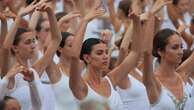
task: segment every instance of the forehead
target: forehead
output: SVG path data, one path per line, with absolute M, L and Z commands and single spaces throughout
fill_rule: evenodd
M 35 32 L 26 32 L 21 35 L 21 40 L 24 41 L 26 40 L 35 38 L 36 34 Z
M 182 44 L 182 39 L 179 35 L 175 34 L 173 35 L 170 37 L 169 36 L 168 43 L 169 44 L 173 44 L 171 45 L 176 44 Z
M 50 27 L 49 21 L 48 20 L 44 20 L 41 24 L 41 27 Z
M 190 0 L 179 0 L 178 4 L 185 4 L 190 2 Z
M 71 41 L 73 41 L 74 37 L 75 36 L 69 35 L 71 36 L 67 37 L 66 42 Z
M 103 50 L 107 50 L 108 49 L 107 45 L 103 43 L 100 43 L 95 45 L 92 47 L 93 52 L 94 51 Z

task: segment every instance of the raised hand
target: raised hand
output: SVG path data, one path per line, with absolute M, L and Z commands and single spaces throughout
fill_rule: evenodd
M 60 21 L 68 21 L 73 19 L 77 17 L 81 17 L 81 15 L 79 11 L 73 11 L 69 13 L 61 18 Z
M 156 0 L 156 1 L 150 11 L 152 13 L 150 14 L 155 14 L 164 6 L 168 4 L 172 3 L 172 0 Z
M 185 25 L 185 24 L 182 20 L 178 19 L 179 26 L 177 30 L 177 32 L 181 34 L 181 33 L 185 31 L 185 29 L 189 27 L 190 26 Z
M 139 52 L 142 52 L 142 49 L 141 51 L 142 47 L 142 43 L 143 39 L 142 34 L 142 27 L 140 17 L 134 13 L 131 13 L 130 18 L 132 19 L 133 23 L 133 30 L 132 45 L 132 50 Z
M 24 67 L 19 65 L 16 65 L 12 67 L 5 76 L 7 79 L 13 78 L 16 74 L 21 72 L 21 70 L 22 72 Z
M 5 14 L 0 12 L 0 20 L 6 20 L 6 18 Z
M 20 16 L 24 16 L 34 11 L 37 6 L 41 4 L 36 2 L 38 1 L 36 0 L 34 0 L 31 4 L 26 7 L 23 7 L 19 10 L 18 15 Z
M 8 18 L 10 18 L 15 19 L 17 15 L 8 8 L 4 11 L 5 16 Z
M 34 76 L 32 71 L 31 71 L 27 68 L 23 68 L 22 73 L 24 75 L 23 79 L 26 81 L 31 82 L 34 80 Z
M 88 14 L 85 14 L 87 15 L 83 18 L 87 21 L 89 21 L 99 16 L 102 16 L 105 12 L 104 8 L 102 6 L 102 2 L 100 1 L 96 1 L 95 6 L 90 10 Z
M 105 42 L 107 45 L 111 40 L 112 36 L 112 32 L 110 30 L 106 29 L 104 30 L 103 30 L 99 33 L 101 33 L 101 40 Z

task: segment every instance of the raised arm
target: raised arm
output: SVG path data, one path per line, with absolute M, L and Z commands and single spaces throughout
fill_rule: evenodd
M 7 27 L 7 20 L 5 14 L 0 12 L 1 27 L 1 29 L 0 33 L 1 31 L 0 36 L 0 73 L 6 73 L 7 71 L 7 66 L 6 62 L 8 62 L 7 59 L 8 61 L 8 56 L 7 58 L 8 51 L 7 51 L 3 48 L 3 44 L 5 37 L 7 33 L 8 28 Z M 4 76 L 2 75 L 0 74 L 0 76 Z
M 120 31 L 121 23 L 121 22 L 118 18 L 116 14 L 116 12 L 114 6 L 114 0 L 108 0 L 108 7 L 110 16 L 110 20 L 111 20 L 114 27 L 115 32 L 119 32 Z
M 82 20 L 80 25 L 79 28 L 78 33 L 77 31 L 76 35 L 72 49 L 73 53 L 72 62 L 71 60 L 70 75 L 70 79 L 69 81 L 70 87 L 74 95 L 77 99 L 82 99 L 86 96 L 87 92 L 87 86 L 82 78 L 81 74 L 80 63 L 80 58 L 79 58 L 82 46 L 82 42 L 84 38 L 84 35 L 88 22 L 98 16 L 102 15 L 104 12 L 105 11 L 101 8 L 99 8 L 93 7 L 89 12 Z M 98 5 L 97 7 L 99 7 Z
M 29 26 L 28 24 L 29 29 L 34 30 L 35 30 L 36 27 L 41 14 L 41 12 L 36 10 L 37 11 L 34 11 L 29 22 Z
M 35 70 L 22 67 L 24 68 L 21 69 L 23 69 L 21 73 L 25 74 L 24 75 L 24 80 L 28 82 L 29 86 L 30 93 L 32 106 L 30 109 L 31 110 L 41 110 L 42 104 L 42 103 L 44 100 L 44 95 L 42 89 L 42 85 L 40 81 L 39 77 Z
M 129 26 L 126 33 L 125 34 L 123 39 L 121 43 L 120 49 L 119 50 L 119 54 L 116 64 L 117 65 L 121 64 L 122 62 L 128 54 L 129 52 L 129 46 L 131 42 L 132 44 L 131 40 L 133 33 L 133 25 L 132 21 L 129 25 Z
M 31 12 L 34 11 L 37 5 L 33 3 L 28 6 L 24 8 L 24 7 L 20 9 L 20 10 L 16 18 L 15 19 L 15 20 L 12 26 L 5 39 L 3 43 L 4 48 L 9 49 L 10 49 L 13 43 L 15 35 L 19 26 L 20 22 L 22 18 L 22 17 Z
M 129 70 L 131 70 L 137 66 L 137 63 L 139 59 L 142 47 L 141 48 L 141 44 L 143 40 L 142 40 L 143 38 L 141 34 L 142 29 L 139 17 L 134 14 L 131 15 L 133 20 L 134 25 L 133 32 L 132 43 L 132 47 L 131 51 L 128 55 L 123 61 L 123 62 L 114 69 L 109 73 L 108 74 L 108 75 L 112 80 L 113 85 L 116 86 L 118 83 L 120 81 L 126 77 L 126 76 L 129 72 Z
M 50 64 L 53 59 L 53 57 L 56 51 L 57 50 L 60 43 L 62 36 L 61 38 L 61 33 L 58 27 L 57 21 L 54 13 L 52 9 L 53 8 L 51 8 L 46 4 L 48 3 L 43 3 L 42 6 L 38 7 L 37 10 L 47 11 L 45 12 L 47 13 L 51 28 L 51 36 L 50 45 L 48 45 L 48 47 L 45 52 L 43 57 L 39 60 L 33 64 L 33 67 L 39 74 L 41 76 L 43 72 L 48 65 L 49 64 Z
M 144 51 L 144 65 L 143 74 L 144 72 L 143 77 L 143 82 L 146 88 L 151 105 L 152 104 L 156 102 L 159 98 L 160 94 L 160 86 L 156 79 L 155 78 L 153 71 L 153 66 L 152 61 L 153 63 L 152 51 L 153 45 L 154 31 L 155 19 L 153 15 L 146 23 L 144 29 L 145 29 L 144 34 L 145 35 L 144 46 L 145 50 Z

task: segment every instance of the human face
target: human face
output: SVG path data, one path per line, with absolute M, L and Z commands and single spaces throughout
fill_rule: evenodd
M 181 37 L 176 34 L 175 34 L 171 36 L 170 36 L 168 40 L 168 42 L 166 46 L 164 51 L 160 51 L 161 61 L 161 62 L 165 60 L 167 62 L 173 65 L 177 65 L 180 64 L 183 56 L 182 41 Z
M 16 54 L 20 56 L 22 58 L 30 59 L 31 58 L 35 55 L 35 49 L 36 45 L 35 40 L 35 36 L 36 34 L 32 32 L 25 32 L 27 33 L 23 33 L 20 37 L 21 37 L 19 42 L 18 45 L 14 46 L 14 50 Z
M 102 43 L 98 44 L 97 44 L 92 47 L 92 51 L 91 52 L 89 56 L 88 54 L 88 65 L 90 65 L 100 70 L 106 70 L 108 68 L 109 64 L 108 49 L 106 44 Z
M 180 0 L 178 4 L 177 5 L 177 6 L 180 10 L 182 13 L 188 12 L 189 8 L 190 2 L 189 0 Z
M 70 36 L 66 39 L 65 44 L 62 50 L 61 55 L 65 56 L 66 57 L 71 57 L 72 53 L 71 55 L 72 44 L 74 40 L 74 36 Z
M 7 101 L 5 106 L 5 110 L 21 110 L 21 106 L 20 106 L 19 102 L 13 99 L 11 99 Z
M 50 25 L 48 20 L 46 20 L 42 22 L 41 25 L 41 29 L 39 33 L 38 34 L 38 38 L 42 45 L 43 44 L 44 44 L 46 40 L 47 39 L 49 34 L 50 34 Z

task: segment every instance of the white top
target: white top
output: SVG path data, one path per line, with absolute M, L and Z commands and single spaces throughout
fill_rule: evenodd
M 178 101 L 174 95 L 166 88 L 162 86 L 161 91 L 161 93 L 158 101 L 156 102 L 158 103 L 153 104 L 151 110 L 183 110 L 187 101 L 187 99 L 190 97 L 186 94 L 188 93 L 186 88 L 185 87 L 184 85 L 184 98 L 180 101 Z
M 53 110 L 78 110 L 78 103 L 77 103 L 75 98 L 72 93 L 71 89 L 69 87 L 69 77 L 67 76 L 61 71 L 61 77 L 60 82 L 59 80 L 56 84 L 52 84 L 52 86 L 55 96 L 56 100 L 55 109 Z
M 118 92 L 120 96 L 122 101 L 123 101 L 124 107 L 127 110 L 131 110 L 129 109 L 136 110 L 150 110 L 150 106 L 149 101 L 146 90 L 145 86 L 139 81 L 133 77 L 134 76 L 129 75 L 130 87 L 127 89 L 122 89 L 118 87 L 117 88 L 117 92 Z
M 88 85 L 88 93 L 86 97 L 83 101 L 85 102 L 86 101 L 94 100 L 99 102 L 108 103 L 108 104 L 110 108 L 110 110 L 124 110 L 123 105 L 123 104 L 119 95 L 114 89 L 112 84 L 109 78 L 107 76 L 104 78 L 106 78 L 111 88 L 111 95 L 107 98 L 102 96 L 97 93 Z
M 186 103 L 184 110 L 194 110 L 194 86 L 193 84 L 191 94 L 191 99 L 190 97 Z

